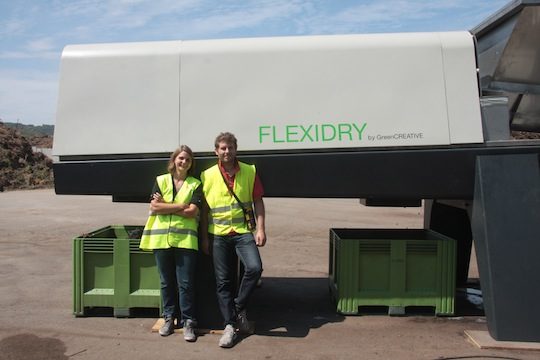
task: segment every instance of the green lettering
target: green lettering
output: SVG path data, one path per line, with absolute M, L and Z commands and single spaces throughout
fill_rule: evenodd
M 322 140 L 325 141 L 331 141 L 335 139 L 336 135 L 336 131 L 335 127 L 331 124 L 322 124 L 321 126 L 321 130 Z M 331 130 L 331 135 L 327 136 L 327 132 L 324 130 L 329 129 Z
M 343 123 L 335 124 L 328 123 L 324 124 L 294 125 L 283 125 L 279 126 L 271 125 L 262 125 L 258 127 L 259 144 L 270 141 L 277 143 L 317 142 L 321 141 L 325 142 L 337 140 L 342 141 L 354 141 L 355 139 L 362 140 L 364 131 L 367 127 L 367 123 Z
M 296 139 L 292 139 L 293 134 L 294 135 L 298 135 L 298 132 L 291 130 L 294 128 L 298 128 L 298 126 L 296 125 L 286 125 L 286 138 L 287 142 L 298 142 L 297 136 Z
M 282 139 L 277 139 L 276 132 L 276 127 L 274 126 L 272 126 L 273 138 L 273 142 L 276 143 L 282 143 L 286 141 Z
M 272 127 L 268 126 L 259 126 L 259 143 L 262 143 L 263 141 L 263 136 L 268 136 L 271 134 L 269 133 L 263 133 L 263 129 L 269 129 Z
M 365 129 L 367 125 L 367 123 L 363 123 L 361 128 L 359 129 L 355 123 L 352 123 L 353 127 L 355 128 L 358 133 L 358 139 L 361 140 L 362 140 L 362 134 Z
M 348 135 L 350 141 L 352 141 L 352 136 L 351 131 L 352 129 L 350 124 L 342 123 L 344 124 L 339 124 L 338 127 L 339 140 L 342 141 L 343 139 L 343 135 Z
M 304 140 L 307 136 L 312 143 L 314 141 L 310 134 L 309 133 L 313 125 L 309 125 L 309 127 L 305 128 L 301 125 L 300 126 L 300 127 L 304 134 L 300 140 L 300 142 L 304 142 Z

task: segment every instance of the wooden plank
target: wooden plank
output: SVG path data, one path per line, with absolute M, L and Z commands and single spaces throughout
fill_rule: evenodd
M 222 335 L 224 330 L 222 329 L 205 329 L 197 328 L 195 329 L 197 334 L 217 334 Z M 151 332 L 158 332 L 164 322 L 164 318 L 159 318 L 151 328 Z M 255 333 L 254 332 L 255 326 L 255 322 L 253 321 L 249 321 L 250 329 L 253 330 L 249 333 L 251 334 Z M 183 329 L 181 328 L 175 327 L 175 333 L 183 333 Z
M 196 331 L 197 334 L 223 334 L 223 329 L 203 329 L 197 328 Z M 163 324 L 165 319 L 161 318 L 156 321 L 156 322 L 151 329 L 151 332 L 158 332 L 160 328 Z M 175 333 L 183 334 L 183 329 L 181 328 L 175 328 Z
M 518 350 L 536 350 L 540 351 L 540 343 L 536 342 L 526 342 L 504 341 L 499 341 L 495 340 L 490 336 L 488 331 L 470 330 L 465 330 L 465 333 L 471 342 L 477 346 L 481 349 Z

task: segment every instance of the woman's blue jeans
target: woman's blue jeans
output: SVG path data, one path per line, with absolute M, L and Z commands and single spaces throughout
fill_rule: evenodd
M 161 290 L 161 294 L 163 305 L 163 314 L 164 318 L 178 316 L 180 312 L 182 321 L 189 319 L 196 321 L 195 306 L 195 271 L 197 256 L 197 251 L 191 249 L 175 248 L 159 249 L 154 250 L 154 254 L 160 277 Z
M 216 289 L 219 307 L 224 319 L 225 325 L 230 324 L 234 325 L 236 322 L 236 315 L 238 311 L 245 309 L 250 296 L 256 287 L 258 281 L 262 273 L 262 264 L 259 252 L 252 233 L 221 236 L 213 235 L 213 259 L 216 281 Z M 237 255 L 244 267 L 244 272 L 238 291 L 236 295 L 236 278 L 238 270 L 236 258 Z

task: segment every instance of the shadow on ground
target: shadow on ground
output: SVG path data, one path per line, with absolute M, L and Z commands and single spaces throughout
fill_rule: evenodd
M 256 290 L 250 302 L 249 311 L 249 318 L 256 320 L 256 334 L 263 336 L 288 337 L 306 337 L 311 329 L 318 328 L 326 324 L 344 321 L 344 316 L 337 314 L 329 292 L 328 278 L 270 278 L 264 277 L 262 286 Z
M 249 319 L 256 322 L 255 334 L 262 336 L 303 338 L 307 336 L 310 330 L 331 323 L 336 323 L 345 321 L 345 316 L 337 313 L 335 304 L 329 290 L 328 278 L 272 277 L 264 277 L 262 285 L 254 292 L 249 305 Z M 199 328 L 204 329 L 223 329 L 223 321 L 217 303 L 213 277 L 207 277 L 198 282 L 197 288 Z M 482 293 L 477 279 L 471 279 L 464 287 L 456 289 L 455 306 L 454 316 L 476 317 L 484 315 Z M 433 307 L 423 307 L 414 306 L 406 308 L 405 316 L 412 316 L 410 320 L 419 321 L 424 321 L 430 318 L 436 319 Z M 359 307 L 358 315 L 349 316 L 375 315 L 388 316 L 388 306 L 383 306 Z M 159 318 L 159 309 L 131 308 L 131 317 L 148 318 Z M 113 316 L 113 308 L 87 308 L 85 316 Z
M 249 314 L 250 319 L 256 320 L 256 334 L 263 336 L 286 337 L 306 337 L 311 329 L 318 328 L 326 324 L 344 321 L 345 316 L 338 314 L 329 291 L 328 278 L 298 278 L 264 277 L 262 286 L 254 294 L 250 301 Z M 484 316 L 481 292 L 478 281 L 474 281 L 467 284 L 467 288 L 456 291 L 455 306 L 455 316 Z M 413 307 L 405 315 L 410 316 L 423 316 L 434 317 L 434 308 L 425 308 Z M 371 307 L 365 312 L 359 311 L 359 316 L 364 314 L 369 315 L 379 314 L 383 316 L 388 316 L 388 307 Z
M 18 334 L 0 340 L 0 359 L 9 359 L 62 360 L 67 360 L 69 356 L 65 355 L 66 347 L 64 343 L 61 340 L 53 338 L 39 337 L 33 334 Z

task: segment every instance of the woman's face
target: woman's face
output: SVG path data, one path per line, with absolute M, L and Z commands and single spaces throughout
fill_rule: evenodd
M 178 172 L 179 171 L 186 171 L 186 172 L 191 168 L 192 162 L 192 158 L 187 152 L 183 151 L 178 154 L 174 160 L 175 166 Z

